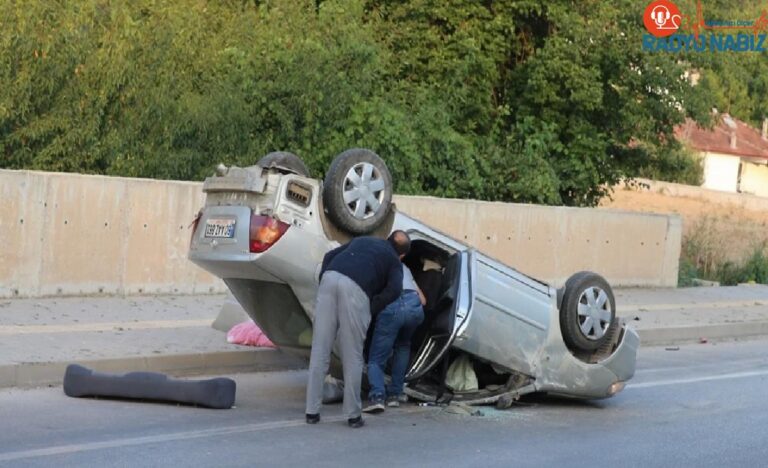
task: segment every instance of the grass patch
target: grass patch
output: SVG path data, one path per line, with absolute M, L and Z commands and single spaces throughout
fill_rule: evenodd
M 742 283 L 749 283 L 768 284 L 768 264 L 767 245 L 763 243 L 754 247 L 752 253 L 744 262 L 740 263 L 725 260 L 713 246 L 711 241 L 703 242 L 702 236 L 694 234 L 694 235 L 684 238 L 679 265 L 678 287 L 687 287 L 695 285 L 694 279 L 700 279 L 716 281 L 725 286 L 736 285 Z

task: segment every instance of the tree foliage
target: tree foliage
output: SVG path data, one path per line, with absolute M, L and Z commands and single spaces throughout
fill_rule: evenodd
M 695 170 L 673 137 L 673 126 L 692 116 L 704 123 L 713 104 L 751 121 L 760 120 L 768 110 L 768 77 L 763 56 L 723 59 L 643 53 L 641 8 L 634 1 L 434 0 L 264 0 L 154 0 L 74 2 L 8 0 L 0 4 L 0 167 L 196 180 L 208 175 L 218 162 L 248 166 L 268 151 L 287 150 L 299 154 L 316 175 L 321 175 L 334 155 L 354 145 L 372 148 L 388 161 L 399 192 L 551 204 L 594 205 L 620 177 L 655 174 L 671 180 L 692 180 Z M 692 65 L 702 70 L 702 86 L 692 87 L 682 76 Z M 729 61 L 746 61 L 739 71 Z

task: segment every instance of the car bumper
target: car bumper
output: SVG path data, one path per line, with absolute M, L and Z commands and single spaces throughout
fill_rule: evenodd
M 637 332 L 631 328 L 625 326 L 622 330 L 622 336 L 616 349 L 609 357 L 599 362 L 591 364 L 580 361 L 568 353 L 557 362 L 551 362 L 546 366 L 547 370 L 535 382 L 536 391 L 546 392 L 552 394 L 581 398 L 598 399 L 611 397 L 623 389 L 623 384 L 634 376 L 635 371 L 637 353 L 640 342 Z

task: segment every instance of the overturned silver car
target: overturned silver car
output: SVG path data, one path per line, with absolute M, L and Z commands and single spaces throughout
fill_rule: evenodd
M 219 167 L 216 175 L 205 180 L 206 202 L 195 221 L 188 259 L 223 280 L 250 316 L 281 349 L 308 356 L 311 343 L 313 312 L 321 261 L 326 252 L 357 235 L 387 236 L 394 228 L 408 232 L 412 240 L 412 250 L 404 260 L 427 297 L 425 319 L 414 335 L 406 392 L 413 398 L 428 401 L 451 399 L 469 404 L 494 403 L 503 408 L 523 394 L 539 392 L 582 398 L 605 398 L 617 394 L 634 374 L 639 337 L 615 316 L 616 306 L 611 288 L 603 278 L 591 272 L 576 272 L 560 290 L 528 276 L 400 212 L 392 205 L 392 179 L 384 162 L 369 149 L 351 149 L 336 156 L 323 182 L 312 178 L 299 158 L 289 153 L 271 153 L 249 168 Z M 469 362 L 477 384 L 467 385 L 451 384 L 452 365 Z

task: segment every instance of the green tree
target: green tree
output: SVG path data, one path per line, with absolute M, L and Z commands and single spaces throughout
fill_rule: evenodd
M 653 174 L 672 180 L 688 180 L 693 167 L 673 137 L 674 126 L 690 116 L 704 123 L 714 102 L 728 102 L 733 109 L 756 121 L 768 104 L 754 97 L 768 88 L 767 73 L 744 80 L 705 58 L 641 52 L 641 9 L 633 2 L 498 0 L 484 2 L 449 0 L 294 1 L 102 0 L 94 2 L 3 2 L 0 10 L 0 166 L 145 177 L 200 180 L 219 162 L 249 166 L 268 151 L 286 150 L 298 153 L 319 177 L 336 153 L 360 145 L 376 150 L 389 162 L 398 192 L 550 204 L 594 205 L 620 177 Z M 682 76 L 686 70 L 699 67 L 706 83 L 694 89 Z M 753 57 L 745 74 L 762 71 L 766 60 Z

